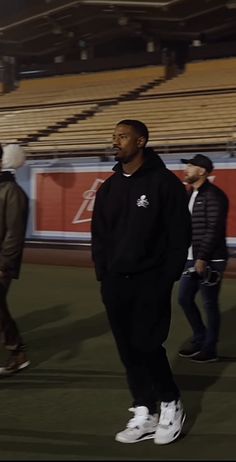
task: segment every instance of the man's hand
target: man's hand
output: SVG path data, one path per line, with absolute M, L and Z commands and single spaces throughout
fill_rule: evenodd
M 0 271 L 0 279 L 1 279 L 5 277 L 5 273 L 1 270 Z
M 204 273 L 206 269 L 207 263 L 205 260 L 197 259 L 194 266 L 195 266 L 196 272 L 200 275 Z

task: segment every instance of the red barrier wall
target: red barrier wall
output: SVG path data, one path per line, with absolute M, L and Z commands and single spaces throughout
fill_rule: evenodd
M 33 235 L 37 236 L 85 239 L 90 239 L 90 230 L 91 214 L 93 209 L 95 194 L 99 186 L 107 177 L 111 175 L 111 166 L 104 166 L 103 168 L 93 167 L 84 168 L 76 167 L 70 170 L 56 169 L 56 171 L 44 169 L 33 169 L 34 208 L 33 211 Z M 209 179 L 224 190 L 230 199 L 230 206 L 227 235 L 229 243 L 236 244 L 236 167 L 235 163 L 230 164 L 217 164 Z M 183 181 L 183 169 L 181 165 L 173 164 L 167 166 Z

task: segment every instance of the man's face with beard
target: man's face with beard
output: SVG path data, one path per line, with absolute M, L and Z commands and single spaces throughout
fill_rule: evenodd
M 186 164 L 184 172 L 184 181 L 188 183 L 189 184 L 193 184 L 199 180 L 203 178 L 203 176 L 207 173 L 205 168 L 197 166 L 190 164 Z
M 141 153 L 146 141 L 144 137 L 139 135 L 136 131 L 135 128 L 129 125 L 120 124 L 115 127 L 113 138 L 113 147 L 118 150 L 115 156 L 115 160 L 124 163 L 128 163 L 134 159 L 138 155 Z

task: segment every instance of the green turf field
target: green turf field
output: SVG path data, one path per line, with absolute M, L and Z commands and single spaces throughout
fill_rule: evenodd
M 218 363 L 206 364 L 196 364 L 177 356 L 178 348 L 190 337 L 190 329 L 176 301 L 177 283 L 173 295 L 173 314 L 171 328 L 167 344 L 170 360 L 180 388 L 187 413 L 184 436 L 176 442 L 166 446 L 157 446 L 151 440 L 129 445 L 114 442 L 115 433 L 121 430 L 132 415 L 127 411 L 131 403 L 124 375 L 113 341 L 100 297 L 98 284 L 95 279 L 93 269 L 85 268 L 24 265 L 20 280 L 13 283 L 9 297 L 12 313 L 17 320 L 24 338 L 28 345 L 31 367 L 16 375 L 1 380 L 0 460 L 202 460 L 235 460 L 236 456 L 236 320 L 235 279 L 224 280 L 221 294 L 222 318 L 221 340 L 218 353 L 223 357 Z M 0 359 L 5 358 L 5 352 L 1 351 Z

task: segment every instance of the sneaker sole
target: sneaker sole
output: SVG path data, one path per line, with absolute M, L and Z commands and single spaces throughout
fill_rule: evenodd
M 186 355 L 188 354 L 184 354 L 178 353 L 178 354 L 180 357 L 189 358 L 193 357 L 200 353 L 200 350 L 194 353 L 190 354 Z
M 163 442 L 157 441 L 154 437 L 154 443 L 160 445 L 170 444 L 171 443 L 177 439 L 180 435 L 182 431 L 183 427 L 186 417 L 186 413 L 184 413 L 182 417 L 181 423 L 181 427 L 177 434 L 169 441 Z
M 0 368 L 0 376 L 12 375 L 12 374 L 16 373 L 25 368 L 29 366 L 30 365 L 30 361 L 26 361 L 20 365 L 16 370 L 8 371 L 4 368 Z
M 125 439 L 122 439 L 122 437 L 117 436 L 116 435 L 115 440 L 118 442 L 130 444 L 139 442 L 150 439 L 153 439 L 155 435 L 155 431 L 152 433 L 146 434 L 146 435 L 136 440 L 130 441 L 129 439 L 129 441 Z
M 30 361 L 28 360 L 26 361 L 22 364 L 19 366 L 17 370 L 21 370 L 29 366 L 30 365 Z
M 198 363 L 202 363 L 217 362 L 218 360 L 218 358 L 214 358 L 205 360 L 201 360 L 195 359 L 193 357 L 192 361 L 196 363 L 196 362 Z

